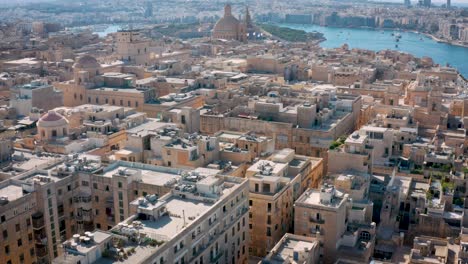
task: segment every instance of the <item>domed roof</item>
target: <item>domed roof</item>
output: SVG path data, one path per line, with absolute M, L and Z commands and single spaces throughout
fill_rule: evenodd
M 90 68 L 99 68 L 100 66 L 100 65 L 94 57 L 89 55 L 85 55 L 81 57 L 80 57 L 76 63 L 74 64 L 74 68 L 79 68 L 83 69 Z
M 222 32 L 223 33 L 231 33 L 236 34 L 238 30 L 240 23 L 232 14 L 232 10 L 230 5 L 228 3 L 225 7 L 224 11 L 224 15 L 215 25 L 213 30 L 214 34 Z
M 239 26 L 240 23 L 234 16 L 230 15 L 231 16 L 226 16 L 222 18 L 215 24 L 214 28 L 214 32 L 228 32 L 237 33 Z
M 48 127 L 59 126 L 63 126 L 68 124 L 68 120 L 65 117 L 58 113 L 52 110 L 49 111 L 49 112 L 41 117 L 38 122 L 38 126 L 41 127 Z

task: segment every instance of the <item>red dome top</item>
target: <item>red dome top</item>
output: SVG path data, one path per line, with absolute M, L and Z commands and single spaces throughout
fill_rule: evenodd
M 60 120 L 65 118 L 63 116 L 59 114 L 54 111 L 49 111 L 48 113 L 43 116 L 40 120 L 42 121 L 51 122 Z

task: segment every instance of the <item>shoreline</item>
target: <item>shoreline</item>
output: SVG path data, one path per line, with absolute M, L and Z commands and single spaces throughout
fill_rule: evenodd
M 411 29 L 391 28 L 380 28 L 365 26 L 350 26 L 346 27 L 334 26 L 327 26 L 313 23 L 311 24 L 296 24 L 299 25 L 312 25 L 322 27 L 327 27 L 341 29 L 362 29 L 378 31 L 384 30 L 387 31 L 395 31 L 410 32 L 427 36 L 437 42 L 460 47 L 468 48 L 468 44 L 465 44 L 447 40 L 443 39 L 441 39 L 429 33 L 419 31 Z
M 368 27 L 364 28 L 355 27 L 353 28 L 356 29 L 366 29 L 372 31 L 378 32 L 379 31 L 393 31 L 408 32 L 420 35 L 425 37 L 429 39 L 434 42 L 439 43 L 446 44 L 450 46 L 456 46 L 466 48 L 468 48 L 468 45 L 464 45 L 457 43 L 449 43 L 430 34 L 413 30 L 395 29 L 381 28 L 383 29 L 371 28 Z M 326 27 L 314 24 L 280 24 L 280 26 L 283 26 L 290 27 L 294 25 L 306 26 L 310 25 L 311 26 Z M 462 79 L 466 80 L 465 75 L 461 73 L 458 67 L 451 65 L 452 68 L 456 69 L 458 74 Z M 317 42 L 314 43 L 319 45 L 323 42 L 327 40 L 325 36 L 324 38 L 316 41 Z M 331 27 L 329 28 L 340 29 L 349 29 L 354 27 L 347 27 L 346 28 L 340 27 L 339 27 Z M 439 63 L 438 65 L 442 66 L 443 65 Z M 320 33 L 320 30 L 316 29 L 314 29 L 319 31 Z
M 468 48 L 468 44 L 465 44 L 451 41 L 447 40 L 441 39 L 429 33 L 421 33 L 419 34 L 423 34 L 428 37 L 439 43 L 444 43 L 450 45 L 457 46 L 461 47 Z

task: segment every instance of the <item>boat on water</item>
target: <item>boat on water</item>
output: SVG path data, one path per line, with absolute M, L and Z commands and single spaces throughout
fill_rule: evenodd
M 395 41 L 398 42 L 399 42 L 399 38 L 396 38 Z
M 398 44 L 395 44 L 395 48 L 398 48 L 399 47 Z

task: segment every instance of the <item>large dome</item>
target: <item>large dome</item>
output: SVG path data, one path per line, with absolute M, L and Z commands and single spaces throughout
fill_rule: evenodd
M 93 68 L 99 68 L 100 66 L 100 65 L 94 57 L 89 55 L 85 55 L 81 57 L 80 57 L 76 63 L 74 64 L 74 68 L 86 69 Z
M 213 37 L 215 38 L 236 39 L 238 38 L 240 33 L 241 23 L 232 15 L 232 11 L 231 7 L 228 3 L 225 7 L 224 11 L 224 15 L 215 25 L 213 31 Z
M 50 110 L 50 111 L 39 119 L 37 126 L 40 127 L 52 127 L 65 126 L 69 123 L 67 119 L 63 116 L 56 112 L 52 110 Z
M 234 16 L 230 15 L 231 16 L 226 16 L 222 18 L 215 24 L 214 28 L 214 32 L 217 33 L 237 33 L 239 26 L 240 23 Z

